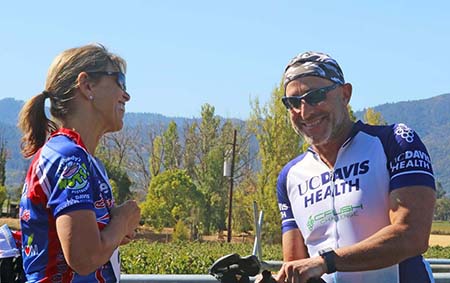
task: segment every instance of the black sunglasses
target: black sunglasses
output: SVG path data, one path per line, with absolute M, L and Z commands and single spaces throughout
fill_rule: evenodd
M 284 96 L 282 97 L 282 101 L 285 106 L 288 110 L 294 108 L 299 108 L 301 104 L 302 99 L 303 100 L 307 103 L 312 106 L 314 106 L 323 101 L 326 99 L 326 94 L 330 91 L 341 85 L 336 83 L 330 86 L 325 87 L 312 90 L 305 93 L 304 95 L 300 96 Z
M 112 76 L 116 76 L 116 79 L 117 83 L 121 89 L 125 92 L 126 92 L 126 78 L 124 73 L 120 72 L 102 71 L 97 71 L 93 72 L 86 72 L 91 75 L 91 74 L 95 75 L 96 74 L 101 75 Z

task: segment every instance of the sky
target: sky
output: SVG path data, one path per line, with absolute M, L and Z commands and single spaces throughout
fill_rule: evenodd
M 128 112 L 142 112 L 157 113 L 171 117 L 199 117 L 202 105 L 207 103 L 215 107 L 215 113 L 226 118 L 247 119 L 252 111 L 251 102 L 257 100 L 262 104 L 267 103 L 273 90 L 280 83 L 286 62 L 299 53 L 312 50 L 328 53 L 339 62 L 346 80 L 353 84 L 353 94 L 350 104 L 355 111 L 391 102 L 424 99 L 450 92 L 450 1 L 392 1 L 387 0 L 371 1 L 345 0 L 337 1 L 245 0 L 209 1 L 180 0 L 144 1 L 130 0 L 124 1 L 108 0 L 42 1 L 4 1 L 0 10 L 0 99 L 10 97 L 25 101 L 43 90 L 48 68 L 55 56 L 66 49 L 91 43 L 98 42 L 127 61 L 127 88 L 132 98 L 126 107 Z

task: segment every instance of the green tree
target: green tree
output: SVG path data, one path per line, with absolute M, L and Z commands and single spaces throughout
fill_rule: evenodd
M 198 138 L 196 130 L 198 126 L 197 122 L 194 122 L 190 125 L 186 124 L 184 128 L 184 135 L 185 145 L 183 155 L 183 159 L 184 167 L 187 171 L 188 175 L 192 177 L 195 181 L 197 179 L 196 168 L 196 164 L 199 163 L 197 155 L 200 151 L 200 145 L 197 141 Z
M 174 241 L 177 242 L 181 242 L 189 240 L 189 231 L 183 220 L 179 219 L 181 220 L 178 220 L 174 228 L 174 231 L 172 236 Z
M 180 168 L 181 164 L 181 147 L 178 134 L 177 125 L 174 121 L 171 121 L 168 126 L 167 130 L 163 134 L 163 145 L 164 151 L 163 164 L 165 169 L 167 170 L 171 169 Z
M 96 155 L 103 163 L 107 172 L 112 189 L 114 198 L 116 203 L 121 203 L 128 199 L 130 199 L 132 195 L 130 190 L 131 184 L 131 180 L 128 175 L 125 164 L 127 164 L 128 149 L 127 145 L 132 142 L 132 138 L 122 133 L 115 133 L 106 136 L 102 139 L 96 151 Z
M 450 219 L 450 199 L 445 197 L 436 200 L 435 211 L 434 219 L 437 220 L 449 221 Z
M 446 196 L 446 192 L 443 187 L 441 183 L 442 182 L 436 181 L 436 197 L 437 199 L 444 198 Z
M 6 200 L 8 196 L 7 191 L 5 186 L 0 185 L 0 212 L 1 214 L 1 210 L 3 206 L 4 201 Z
M 158 229 L 165 227 L 174 227 L 178 220 L 185 220 L 191 218 L 191 211 L 196 207 L 201 207 L 202 203 L 202 198 L 200 193 L 197 189 L 191 178 L 187 175 L 186 170 L 174 169 L 165 171 L 152 178 L 146 200 L 141 206 L 142 210 L 142 219 L 147 223 Z
M 152 151 L 149 163 L 150 163 L 150 173 L 152 177 L 156 176 L 162 171 L 163 163 L 164 150 L 162 138 L 161 136 L 157 136 L 153 141 Z
M 193 123 L 190 127 L 185 127 L 185 147 L 183 159 L 187 171 L 202 194 L 204 201 L 204 205 L 199 213 L 203 231 L 202 232 L 209 235 L 212 229 L 220 230 L 224 230 L 226 226 L 226 209 L 228 197 L 228 180 L 223 177 L 223 169 L 224 153 L 231 147 L 227 144 L 232 141 L 232 132 L 233 126 L 230 121 L 222 121 L 219 117 L 215 115 L 215 108 L 208 104 L 202 105 L 201 116 L 201 120 Z
M 356 116 L 354 115 L 354 111 L 353 111 L 351 106 L 349 103 L 347 107 L 349 115 L 351 121 L 356 122 L 357 120 Z
M 387 124 L 383 117 L 382 117 L 381 113 L 376 111 L 372 108 L 367 108 L 364 115 L 364 118 L 363 118 L 366 123 L 372 125 L 385 125 Z
M 7 144 L 6 139 L 4 139 L 0 134 L 0 186 L 5 186 L 6 175 L 6 171 L 7 153 Z
M 281 102 L 281 98 L 284 93 L 283 83 L 273 90 L 269 103 L 262 108 L 257 100 L 252 103 L 253 111 L 249 120 L 249 126 L 254 132 L 259 143 L 259 155 L 261 162 L 261 169 L 258 175 L 257 187 L 258 189 L 258 202 L 261 208 L 264 212 L 264 226 L 263 231 L 266 235 L 264 239 L 279 242 L 281 237 L 280 228 L 280 218 L 276 195 L 276 184 L 278 175 L 284 165 L 293 158 L 303 152 L 303 140 L 295 132 L 291 127 L 289 120 L 289 114 Z

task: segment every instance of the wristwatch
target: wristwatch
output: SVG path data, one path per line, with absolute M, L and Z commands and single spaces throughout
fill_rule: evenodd
M 336 272 L 335 259 L 336 254 L 332 248 L 326 248 L 318 251 L 319 254 L 325 261 L 327 268 L 327 272 L 325 273 L 330 274 Z

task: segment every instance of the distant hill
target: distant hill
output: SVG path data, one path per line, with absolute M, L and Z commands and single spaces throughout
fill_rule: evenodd
M 375 110 L 381 113 L 385 120 L 389 123 L 404 123 L 416 130 L 426 145 L 433 161 L 434 169 L 437 180 L 441 182 L 445 190 L 450 194 L 450 151 L 450 110 L 450 94 L 444 94 L 432 98 L 420 100 L 385 104 L 374 107 Z M 28 161 L 23 159 L 20 154 L 20 133 L 17 127 L 17 120 L 18 114 L 24 102 L 10 98 L 0 99 L 0 135 L 6 138 L 10 156 L 7 162 L 7 185 L 16 187 L 19 186 L 24 177 L 25 171 L 28 166 Z M 190 123 L 199 118 L 168 117 L 160 114 L 150 113 L 126 113 L 124 121 L 126 127 L 134 127 L 139 125 L 150 126 L 158 126 L 164 129 L 172 119 L 174 120 L 181 129 L 186 123 Z M 354 113 L 360 120 L 362 118 L 364 111 L 358 111 Z

